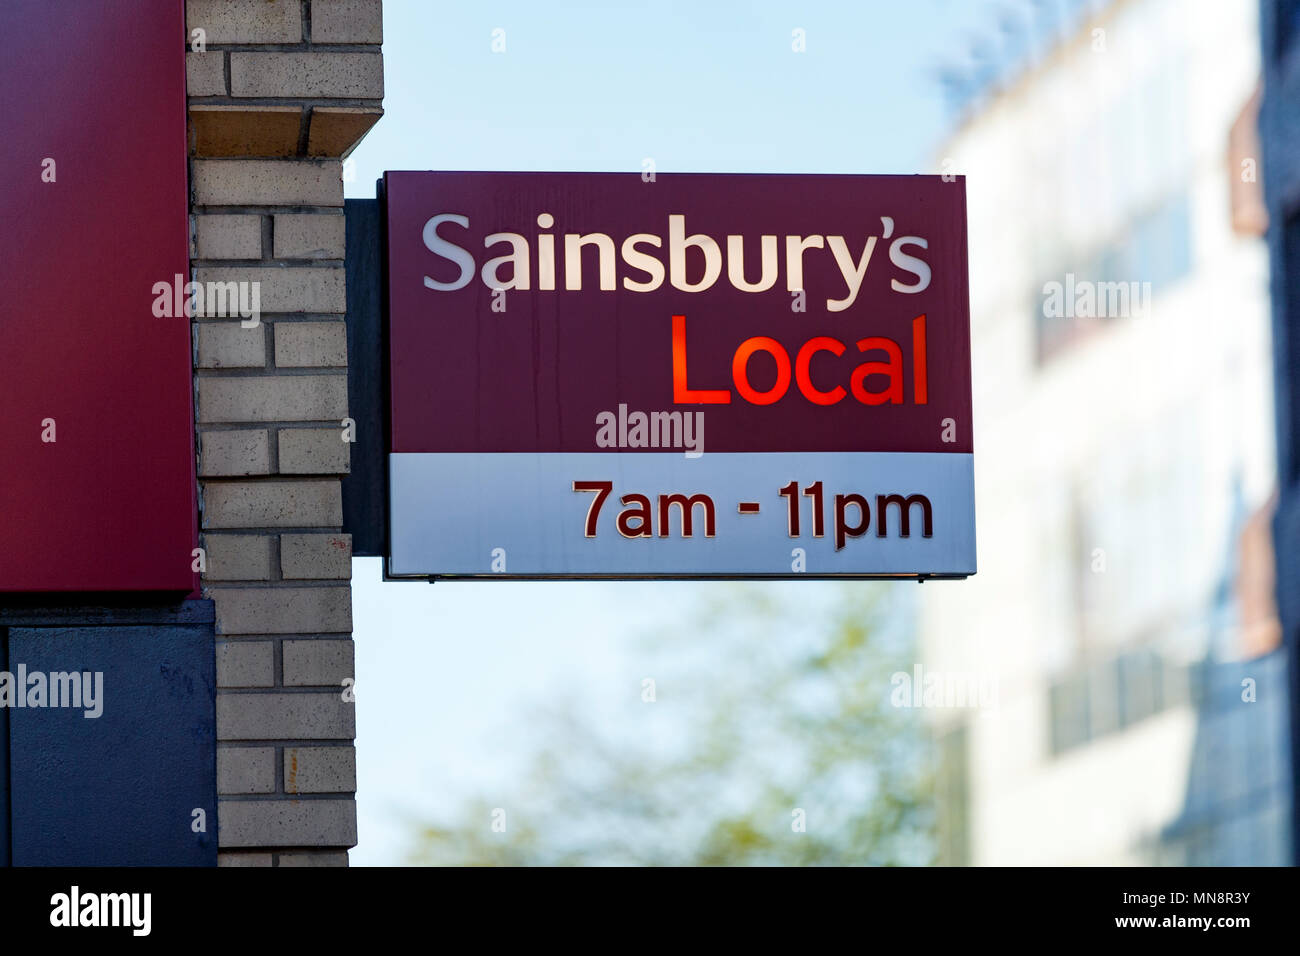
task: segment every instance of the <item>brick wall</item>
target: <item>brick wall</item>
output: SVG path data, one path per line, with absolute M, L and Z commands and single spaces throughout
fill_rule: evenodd
M 347 865 L 347 848 L 356 844 L 354 710 L 343 685 L 353 674 L 349 536 L 341 534 L 341 477 L 350 467 L 342 420 L 347 418 L 342 160 L 382 114 L 381 0 L 188 0 L 186 41 L 191 175 L 192 270 L 194 282 L 258 282 L 261 316 L 256 326 L 237 315 L 196 317 L 193 328 L 202 544 L 207 555 L 202 590 L 216 603 L 219 858 L 221 865 Z

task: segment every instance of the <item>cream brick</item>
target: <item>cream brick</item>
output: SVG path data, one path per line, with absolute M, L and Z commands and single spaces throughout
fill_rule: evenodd
M 224 53 L 210 51 L 208 52 L 187 52 L 186 57 L 187 95 L 192 97 L 201 96 L 224 95 L 226 91 L 224 59 Z
M 238 205 L 251 206 L 274 205 L 312 205 L 341 207 L 343 203 L 342 163 L 338 160 L 294 160 L 207 159 L 194 161 L 192 165 L 194 198 L 197 205 Z
M 283 686 L 339 686 L 345 679 L 354 677 L 354 645 L 352 640 L 317 639 L 288 640 L 283 643 Z
M 356 770 L 355 749 L 350 746 L 337 747 L 297 747 L 285 748 L 283 756 L 284 788 L 286 793 L 333 793 L 354 792 L 356 788 Z
M 265 328 L 260 323 L 256 326 L 246 327 L 239 321 L 232 319 L 196 324 L 195 329 L 197 344 L 197 368 L 237 368 L 264 367 L 266 363 Z
M 222 477 L 270 474 L 268 434 L 266 430 L 240 430 L 236 431 L 207 431 L 200 434 L 200 455 L 199 474 L 204 477 Z
M 270 580 L 272 568 L 271 549 L 272 538 L 264 535 L 244 534 L 205 534 L 202 542 L 205 549 L 207 570 L 203 577 L 204 581 L 229 580 Z
M 311 39 L 313 44 L 335 43 L 382 44 L 382 0 L 312 0 Z
M 274 216 L 273 231 L 273 254 L 275 258 L 304 259 L 342 259 L 345 254 L 345 219 L 342 215 L 322 214 L 284 214 Z
M 373 100 L 372 105 L 356 106 L 324 105 L 315 102 L 310 108 L 307 147 L 307 155 L 313 157 L 347 157 L 383 114 L 383 109 Z
M 290 44 L 304 41 L 300 0 L 186 0 L 187 44 L 192 40 L 192 31 L 198 28 L 204 29 L 206 44 L 261 43 Z
M 378 99 L 383 97 L 383 58 L 379 52 L 230 52 L 230 72 L 231 94 L 238 97 L 306 97 L 362 99 Z
M 341 421 L 347 414 L 346 376 L 334 374 L 305 375 L 219 377 L 203 377 L 198 380 L 198 420 L 203 423 L 260 422 L 281 421 Z
M 350 587 L 322 587 L 210 588 L 210 595 L 216 606 L 216 631 L 217 635 L 250 634 L 346 633 L 352 630 L 351 595 Z
M 195 269 L 195 281 L 202 283 L 257 283 L 258 307 L 262 313 L 277 312 L 345 313 L 346 309 L 345 273 L 341 266 L 278 266 L 199 267 Z M 240 293 L 241 301 L 251 302 L 251 290 Z
M 350 799 L 291 800 L 219 800 L 219 847 L 337 846 L 350 847 L 356 844 L 356 803 Z
M 211 533 L 202 538 L 209 557 L 203 585 L 217 605 L 218 634 L 240 636 L 217 644 L 217 727 L 221 741 L 266 742 L 252 747 L 220 746 L 218 756 L 220 866 L 345 866 L 357 836 L 355 750 L 350 746 L 297 746 L 300 741 L 351 741 L 355 734 L 354 706 L 342 700 L 335 676 L 352 668 L 351 612 L 348 586 L 295 587 L 272 584 L 278 550 L 269 533 Z M 245 475 L 265 475 L 274 457 L 286 473 L 327 474 L 347 469 L 346 442 L 342 459 L 324 437 L 338 438 L 337 422 L 347 415 L 346 332 L 342 322 L 309 321 L 265 320 L 252 342 L 235 336 L 238 323 L 199 322 L 194 334 L 198 369 L 264 369 L 270 334 L 277 368 L 337 370 L 326 374 L 197 374 L 197 417 L 204 425 L 232 424 L 239 430 L 200 432 L 203 529 L 338 528 L 343 518 L 338 480 L 240 480 Z M 219 260 L 262 260 L 262 256 L 316 263 L 345 257 L 341 163 L 326 160 L 197 159 L 191 165 L 195 224 L 194 258 L 217 262 L 197 269 L 198 282 L 259 282 L 260 312 L 342 316 L 346 309 L 343 271 L 338 265 L 231 266 Z M 190 97 L 265 96 L 273 107 L 300 97 L 342 98 L 343 103 L 290 103 L 309 119 L 308 155 L 331 155 L 326 106 L 353 107 L 347 100 L 377 100 L 383 93 L 382 60 L 375 45 L 372 53 L 336 50 L 238 50 L 186 56 Z M 382 38 L 381 3 L 340 0 L 187 0 L 188 27 L 204 27 L 208 44 L 299 44 L 308 28 L 315 44 L 378 44 Z M 282 565 L 301 581 L 347 581 L 350 577 L 350 538 L 333 531 L 311 533 L 284 534 Z M 255 144 L 224 116 L 203 115 L 199 155 L 291 156 L 297 145 L 291 131 L 279 141 Z M 316 427 L 277 429 L 275 455 L 269 454 L 270 429 L 241 423 L 312 423 Z M 283 645 L 289 645 L 286 683 L 294 692 L 277 690 Z M 291 794 L 320 794 L 321 798 L 280 799 L 276 793 L 281 772 Z M 210 212 L 221 206 L 262 208 L 262 214 Z M 270 635 L 337 634 L 333 637 L 280 641 Z M 266 215 L 274 215 L 266 249 L 261 245 Z M 310 6 L 310 27 L 301 15 Z
M 274 337 L 274 352 L 276 366 L 282 368 L 302 367 L 335 368 L 347 368 L 346 326 L 343 320 L 328 322 L 279 322 L 275 324 Z
M 222 794 L 251 794 L 275 792 L 275 748 L 219 747 L 217 751 L 217 793 Z
M 269 157 L 289 158 L 299 154 L 299 144 L 304 107 L 266 101 L 241 103 L 236 105 L 191 99 L 188 106 L 191 155 L 201 159 Z M 307 139 L 310 144 L 310 126 Z
M 251 852 L 219 851 L 218 856 L 218 867 L 271 867 L 273 863 L 273 855 L 268 852 Z
M 216 716 L 218 740 L 249 740 L 256 741 L 290 739 L 307 740 L 335 739 L 352 740 L 355 736 L 355 705 L 343 701 L 339 693 L 332 691 L 319 693 L 248 693 L 222 692 L 216 696 Z
M 265 481 L 239 481 L 203 482 L 201 487 L 203 503 L 202 521 L 204 529 L 216 529 L 294 527 L 338 527 L 342 524 L 341 487 L 337 480 Z
M 350 443 L 342 440 L 342 429 L 294 429 L 280 429 L 278 435 L 279 471 L 283 474 L 347 474 L 350 468 Z
M 349 864 L 347 851 L 331 851 L 282 853 L 278 855 L 278 867 L 347 867 Z
M 261 216 L 236 214 L 232 215 L 199 215 L 195 217 L 196 233 L 196 259 L 260 259 L 262 255 Z
M 351 579 L 351 534 L 286 534 L 280 536 L 280 563 L 282 576 L 287 579 Z
M 236 642 L 219 642 L 216 646 L 217 687 L 237 687 L 246 688 L 274 686 L 274 643 L 267 641 L 240 641 Z

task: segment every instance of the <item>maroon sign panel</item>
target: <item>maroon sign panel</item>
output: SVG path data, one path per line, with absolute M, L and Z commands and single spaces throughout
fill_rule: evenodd
M 391 172 L 386 175 L 390 379 L 389 574 L 395 577 L 615 577 L 966 576 L 975 572 L 965 180 L 928 176 L 707 175 Z
M 152 0 L 6 0 L 0 37 L 0 211 L 0 340 L 5 345 L 0 379 L 0 592 L 191 591 L 197 586 L 191 551 L 196 545 L 190 331 L 186 317 L 156 317 L 154 285 L 188 273 L 183 3 Z
M 925 176 L 657 175 L 434 172 L 389 172 L 387 180 L 393 452 L 600 452 L 593 427 L 598 415 L 690 407 L 707 413 L 709 450 L 719 452 L 971 452 L 965 180 Z M 622 443 L 609 451 L 653 451 Z

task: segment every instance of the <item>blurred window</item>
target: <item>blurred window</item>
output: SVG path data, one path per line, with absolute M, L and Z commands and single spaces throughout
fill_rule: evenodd
M 1086 743 L 1090 738 L 1090 724 L 1088 682 L 1086 673 L 1076 673 L 1059 680 L 1049 688 L 1051 743 L 1052 755 L 1058 755 L 1072 748 Z
M 1132 289 L 1143 294 L 1142 306 L 1149 306 L 1145 294 L 1157 295 L 1191 271 L 1193 259 L 1189 175 L 1194 165 L 1188 128 L 1187 62 L 1176 47 L 1170 47 L 1163 59 L 1098 109 L 1097 114 L 1065 132 L 1058 164 L 1069 171 L 1072 188 L 1062 196 L 1055 227 L 1063 239 L 1057 259 L 1037 263 L 1041 270 L 1033 295 L 1038 362 L 1044 362 L 1108 323 L 1134 314 Z M 1095 306 L 1093 315 L 1048 315 L 1044 286 L 1051 281 L 1064 287 L 1072 274 L 1075 290 L 1092 283 Z M 1128 314 L 1116 314 L 1105 307 L 1098 283 L 1125 283 L 1130 290 Z
M 1120 706 L 1118 669 L 1118 659 L 1112 659 L 1092 665 L 1088 679 L 1090 737 L 1097 737 L 1120 730 Z
M 1182 705 L 1200 706 L 1205 703 L 1206 678 L 1204 662 L 1189 666 L 1173 662 L 1153 647 L 1142 646 L 1088 665 L 1080 664 L 1049 685 L 1050 735 L 1051 754 L 1056 756 L 1105 736 L 1128 728 L 1167 709 Z
M 936 784 L 936 801 L 938 813 L 939 864 L 949 866 L 964 866 L 970 863 L 969 816 L 967 798 L 969 790 L 968 757 L 968 732 L 965 724 L 958 724 L 941 735 L 938 740 L 938 770 Z
M 1300 208 L 1296 208 L 1286 217 L 1282 232 L 1282 278 L 1281 307 L 1284 312 L 1282 322 L 1287 330 L 1300 327 Z M 1290 435 L 1286 437 L 1283 446 L 1288 453 L 1281 464 L 1287 473 L 1281 476 L 1285 485 L 1300 480 L 1300 395 L 1296 395 L 1292 384 L 1287 398 L 1289 415 L 1284 416 L 1283 421 L 1290 419 Z M 1300 337 L 1288 336 L 1280 349 L 1284 349 L 1288 369 L 1300 368 Z
M 1127 727 L 1159 712 L 1163 706 L 1163 666 L 1160 656 L 1149 649 L 1140 649 L 1121 655 L 1118 661 L 1119 703 L 1119 727 Z
M 1293 41 L 1300 35 L 1300 0 L 1279 0 L 1277 8 L 1277 55 L 1279 59 L 1284 58 Z
M 1267 233 L 1268 214 L 1262 187 L 1262 179 L 1259 164 L 1262 151 L 1258 131 L 1259 109 L 1261 98 L 1261 87 L 1257 86 L 1230 129 L 1228 151 L 1228 174 L 1233 230 L 1238 235 L 1260 237 Z

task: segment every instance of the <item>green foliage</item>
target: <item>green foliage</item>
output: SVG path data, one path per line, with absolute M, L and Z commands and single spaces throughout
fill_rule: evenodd
M 612 735 L 600 722 L 561 708 L 534 723 L 545 733 L 518 795 L 507 801 L 478 798 L 459 808 L 454 823 L 425 827 L 419 832 L 412 862 L 447 865 L 880 865 L 932 863 L 935 849 L 929 734 L 917 711 L 890 706 L 891 674 L 913 666 L 904 607 L 885 607 L 886 586 L 858 583 L 800 590 L 756 585 L 710 589 L 713 596 L 683 628 L 653 637 L 656 702 L 642 702 L 637 684 L 629 692 L 636 704 Z M 505 833 L 491 829 L 493 808 L 503 805 L 508 815 Z M 806 829 L 796 830 L 801 810 Z

